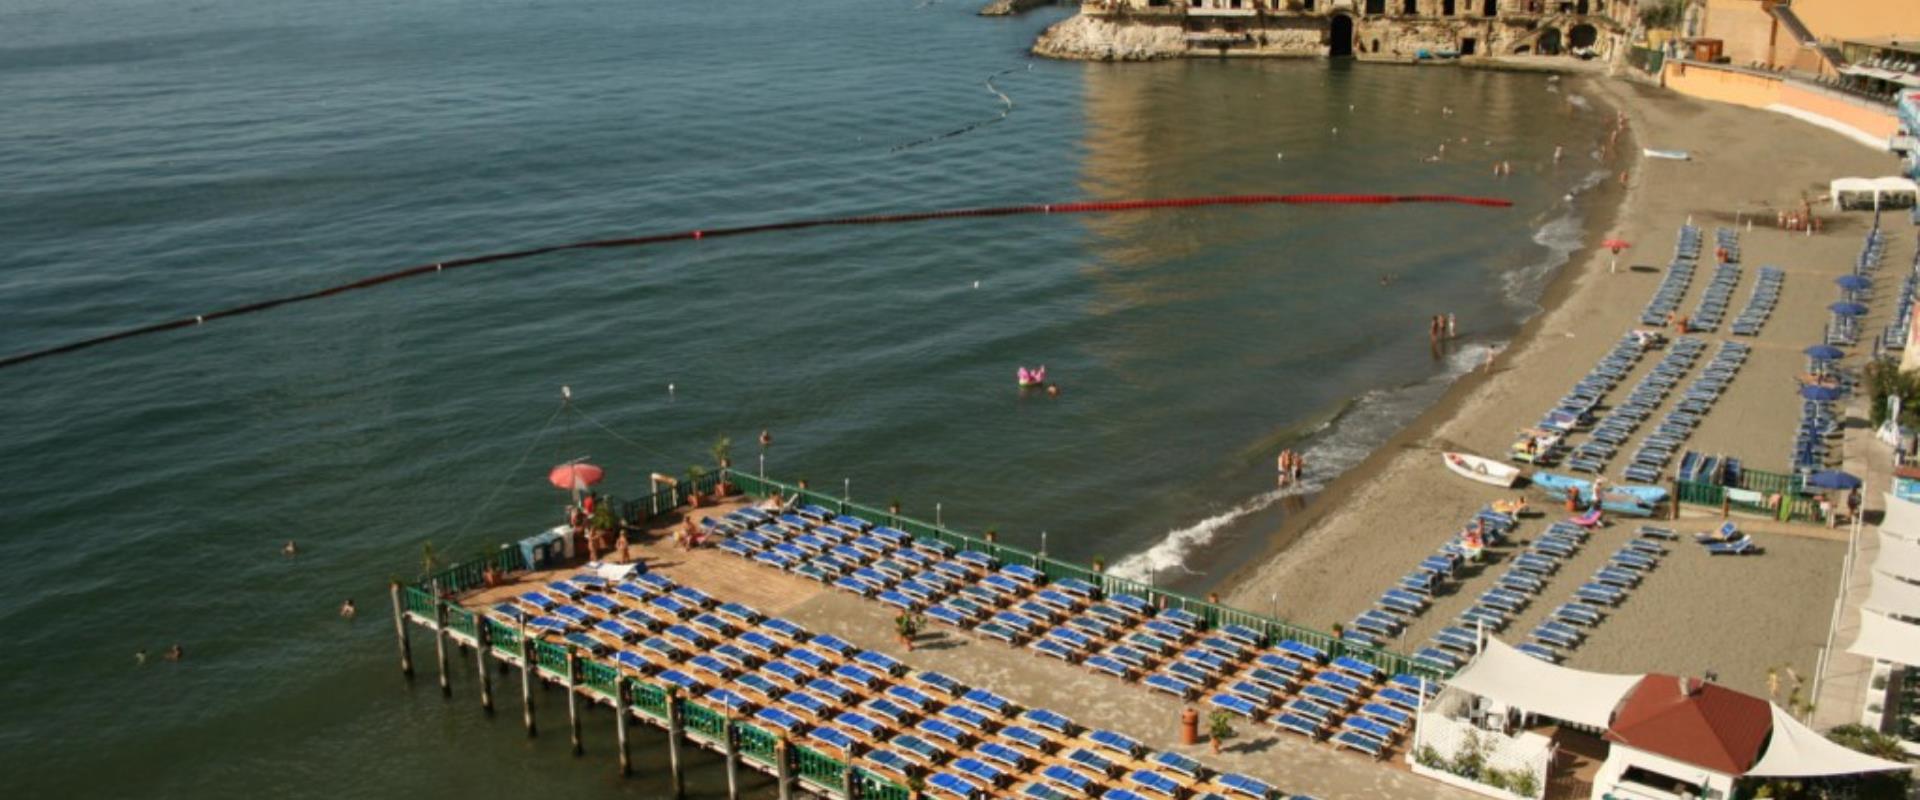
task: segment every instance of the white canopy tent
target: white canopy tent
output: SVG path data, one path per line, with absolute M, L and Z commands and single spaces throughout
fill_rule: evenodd
M 1880 534 L 1879 549 L 1872 566 L 1875 571 L 1911 580 L 1920 580 L 1920 543 L 1901 539 L 1883 529 Z
M 1557 666 L 1529 656 L 1490 636 L 1482 651 L 1466 668 L 1445 683 L 1449 687 L 1493 700 L 1524 711 L 1602 729 L 1610 724 L 1615 707 L 1645 676 L 1589 672 Z
M 1777 705 L 1770 704 L 1772 719 L 1772 732 L 1763 755 L 1746 774 L 1750 776 L 1771 777 L 1809 777 L 1847 775 L 1872 772 L 1906 770 L 1908 765 L 1881 759 L 1855 751 L 1835 743 L 1795 720 Z
M 1899 177 L 1884 177 L 1880 178 L 1839 178 L 1830 182 L 1830 191 L 1833 207 L 1836 211 L 1852 209 L 1877 209 L 1883 207 L 1910 208 L 1920 201 L 1920 186 L 1910 179 Z
M 1920 584 L 1909 583 L 1875 568 L 1871 576 L 1872 581 L 1870 595 L 1863 604 L 1863 608 L 1884 614 L 1916 619 L 1920 619 Z
M 1883 535 L 1890 534 L 1897 538 L 1910 542 L 1920 542 L 1920 504 L 1899 498 L 1891 492 L 1883 492 L 1883 500 L 1884 516 L 1879 528 Z
M 1848 652 L 1867 657 L 1907 665 L 1920 664 L 1920 626 L 1899 621 L 1876 612 L 1863 609 L 1860 613 L 1860 629 L 1855 642 L 1848 648 Z

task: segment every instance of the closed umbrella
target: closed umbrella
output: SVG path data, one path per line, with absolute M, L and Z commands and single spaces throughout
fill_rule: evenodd
M 1838 315 L 1845 316 L 1860 316 L 1867 313 L 1867 309 L 1864 305 L 1852 302 L 1841 301 L 1831 304 L 1829 307 L 1832 312 Z
M 1818 401 L 1830 401 L 1840 398 L 1844 394 L 1840 389 L 1824 386 L 1810 385 L 1802 387 L 1800 394 L 1806 399 Z
M 1856 291 L 1870 288 L 1872 284 L 1871 279 L 1863 275 L 1849 274 L 1835 278 L 1835 283 L 1844 289 Z
M 1859 477 L 1843 471 L 1831 470 L 1815 472 L 1806 479 L 1806 485 L 1819 488 L 1846 490 L 1858 488 L 1864 484 Z
M 1803 351 L 1808 357 L 1818 360 L 1828 361 L 1837 360 L 1844 356 L 1844 351 L 1835 346 L 1822 344 L 1808 347 Z

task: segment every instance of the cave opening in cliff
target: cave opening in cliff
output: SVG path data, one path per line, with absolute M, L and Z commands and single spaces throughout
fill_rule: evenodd
M 1328 55 L 1335 58 L 1352 56 L 1354 44 L 1354 23 L 1352 18 L 1345 14 L 1336 14 L 1331 17 L 1330 24 L 1330 37 Z

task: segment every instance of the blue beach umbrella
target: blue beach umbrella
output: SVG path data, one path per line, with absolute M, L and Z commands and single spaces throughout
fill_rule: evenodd
M 1845 316 L 1860 316 L 1866 314 L 1868 309 L 1864 305 L 1852 302 L 1841 301 L 1831 304 L 1829 307 L 1832 312 L 1838 315 Z
M 1844 352 L 1838 347 L 1823 344 L 1808 347 L 1803 351 L 1808 357 L 1818 360 L 1828 361 L 1837 360 L 1844 356 Z
M 1806 486 L 1829 489 L 1854 489 L 1862 486 L 1862 480 L 1858 477 L 1843 471 L 1832 470 L 1815 472 L 1806 479 Z
M 1848 274 L 1835 278 L 1835 283 L 1846 290 L 1861 290 L 1871 287 L 1872 281 L 1866 276 L 1854 274 Z
M 1800 394 L 1806 399 L 1818 401 L 1830 401 L 1840 398 L 1844 394 L 1840 389 L 1824 386 L 1810 385 L 1802 387 Z

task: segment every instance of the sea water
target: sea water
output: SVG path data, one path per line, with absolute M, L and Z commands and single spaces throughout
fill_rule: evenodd
M 1357 461 L 1514 331 L 1580 235 L 1593 148 L 1610 120 L 1543 75 L 1312 62 L 1089 64 L 1029 60 L 1025 46 L 1065 9 L 987 20 L 960 0 L 741 4 L 549 1 L 21 0 L 0 11 L 0 349 L 11 353 L 467 254 L 579 240 L 807 217 L 1003 204 L 1275 192 L 1455 193 L 1509 197 L 1515 206 L 1268 206 L 1108 215 L 1012 217 L 834 229 L 561 255 L 473 268 L 0 370 L 0 590 L 1 782 L 13 796 L 658 796 L 660 740 L 639 734 L 640 778 L 615 779 L 601 730 L 590 731 L 590 764 L 570 759 L 555 708 L 542 710 L 547 735 L 528 741 L 510 712 L 487 722 L 465 688 L 453 703 L 398 678 L 384 586 L 419 573 L 424 547 L 454 560 L 556 523 L 562 497 L 545 483 L 551 465 L 582 457 L 607 468 L 606 491 L 639 494 L 649 472 L 682 473 L 730 435 L 736 466 L 758 470 L 763 427 L 767 472 L 975 530 L 1081 562 L 1101 556 L 1122 573 L 1201 591 L 1272 532 L 1286 513 L 1272 465 L 1281 447 L 1308 453 L 1310 490 Z M 1453 312 L 1463 338 L 1445 353 L 1429 349 L 1428 319 Z M 1046 366 L 1059 398 L 1016 390 L 1020 366 Z M 711 759 L 696 759 L 693 794 L 714 797 L 722 783 Z M 334 612 L 349 597 L 362 611 L 350 624 Z M 177 642 L 185 662 L 158 661 Z

